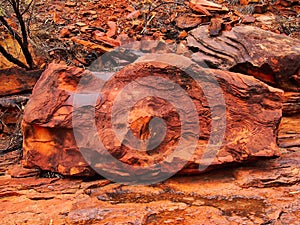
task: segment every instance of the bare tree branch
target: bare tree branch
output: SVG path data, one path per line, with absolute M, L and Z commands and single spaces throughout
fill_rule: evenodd
M 30 36 L 30 28 L 29 30 L 30 26 L 30 25 L 34 11 L 35 6 L 36 2 L 36 0 L 32 0 L 30 3 L 31 6 L 32 4 L 32 9 L 29 14 L 29 19 L 27 21 L 27 31 L 29 38 Z M 29 11 L 29 8 L 28 9 Z
M 6 27 L 9 32 L 18 43 L 20 46 L 23 45 L 22 39 L 17 32 L 16 33 L 13 29 L 8 23 L 4 17 L 5 16 L 0 16 L 0 22 Z
M 17 65 L 22 68 L 29 69 L 30 69 L 29 67 L 19 60 L 5 50 L 5 48 L 3 48 L 0 44 L 0 53 L 3 54 L 4 57 L 9 61 Z
M 24 56 L 29 69 L 34 69 L 35 65 L 31 54 L 28 47 L 29 46 L 28 37 L 28 31 L 27 29 L 29 25 L 27 23 L 27 27 L 23 18 L 23 14 L 28 11 L 34 0 L 31 0 L 31 1 L 22 13 L 21 12 L 20 6 L 21 0 L 7 0 L 13 9 L 14 12 L 19 23 L 21 32 L 20 36 L 8 23 L 4 17 L 5 16 L 0 16 L 0 22 L 6 27 L 9 32 L 18 43 L 21 49 Z M 5 54 L 10 57 L 10 62 L 12 59 L 10 53 L 9 55 Z M 4 52 L 2 47 L 2 53 Z M 8 52 L 4 49 L 7 54 Z M 16 59 L 15 57 L 12 58 Z M 14 61 L 16 62 L 16 60 L 13 60 Z
M 19 47 L 21 47 L 27 63 L 30 69 L 33 69 L 34 67 L 34 63 L 31 55 L 28 48 L 28 39 L 26 27 L 25 23 L 21 14 L 19 6 L 20 0 L 12 0 L 13 4 L 12 5 L 13 8 L 20 25 L 22 36 L 23 45 Z
M 29 10 L 31 6 L 34 1 L 35 0 L 31 0 L 30 2 L 21 14 L 23 16 L 27 11 L 28 13 L 28 9 Z

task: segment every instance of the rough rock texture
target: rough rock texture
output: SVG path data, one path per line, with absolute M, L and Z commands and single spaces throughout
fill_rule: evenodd
M 192 173 L 199 172 L 198 165 L 207 163 L 212 166 L 254 159 L 258 157 L 271 157 L 278 154 L 276 139 L 277 128 L 281 115 L 281 100 L 283 92 L 273 88 L 252 77 L 218 70 L 203 69 L 185 58 L 178 58 L 172 54 L 164 55 L 157 55 L 153 54 L 132 65 L 126 67 L 111 78 L 105 85 L 98 100 L 96 108 L 96 123 L 99 134 L 87 133 L 86 126 L 93 118 L 88 111 L 89 104 L 78 109 L 73 114 L 73 119 L 77 119 L 76 131 L 80 147 L 83 147 L 89 156 L 85 159 L 95 167 L 105 168 L 110 174 L 118 173 L 118 165 L 106 162 L 107 151 L 122 162 L 133 165 L 132 174 L 139 175 L 150 172 L 146 168 L 144 172 L 139 166 L 149 166 L 161 161 L 161 169 L 150 171 L 157 174 L 170 173 L 174 168 L 178 170 L 177 164 L 189 161 L 182 173 Z M 72 101 L 77 84 L 80 78 L 84 76 L 86 88 L 85 93 L 92 93 L 104 82 L 89 72 L 81 69 L 51 64 L 41 77 L 34 89 L 32 96 L 25 109 L 23 121 L 24 146 L 24 160 L 28 167 L 38 167 L 42 169 L 61 173 L 65 175 L 91 175 L 93 172 L 83 158 L 76 144 L 72 130 Z M 134 97 L 141 95 L 150 88 L 155 93 L 164 93 L 164 97 L 175 100 L 171 104 L 159 97 L 136 99 L 128 117 L 117 117 L 124 114 L 122 108 L 131 104 L 132 94 L 125 94 L 115 109 L 116 117 L 112 118 L 112 106 L 116 106 L 116 97 L 124 87 L 131 84 L 135 91 Z M 175 86 L 163 82 L 159 78 L 165 79 L 178 84 L 188 95 L 190 100 L 195 106 L 195 112 L 201 127 L 195 135 L 194 125 L 187 127 L 181 124 L 193 122 L 193 110 L 184 106 L 188 105 L 182 93 L 174 91 Z M 220 135 L 223 128 L 225 133 L 224 139 L 219 152 L 213 148 L 206 152 L 209 136 Z M 175 153 L 174 148 L 178 145 L 179 140 L 188 145 L 196 138 L 197 146 L 194 153 L 187 157 L 186 149 Z M 183 71 L 187 68 L 201 80 L 202 87 L 208 87 L 205 92 L 199 88 L 195 81 Z M 156 117 L 163 119 L 167 127 L 166 135 L 161 139 L 164 128 L 161 123 L 151 124 L 151 119 Z M 98 134 L 106 149 L 98 149 L 93 138 Z M 135 79 L 139 79 L 148 76 L 156 78 L 150 82 L 141 81 L 131 82 Z M 142 139 L 140 148 L 145 151 L 139 151 L 129 147 L 136 145 L 137 139 Z M 222 95 L 222 91 L 227 111 L 222 114 Z M 174 102 L 179 102 L 182 108 L 178 111 L 174 110 Z M 117 138 L 114 129 L 118 129 L 122 135 Z M 221 90 L 213 83 L 215 79 L 220 84 Z M 219 144 L 210 142 L 212 147 Z M 226 116 L 226 126 L 222 123 Z M 211 132 L 213 122 L 215 131 Z M 171 66 L 165 63 L 171 63 L 177 67 Z M 94 150 L 100 151 L 100 157 Z M 122 177 L 131 176 L 124 173 Z M 166 62 L 159 62 L 164 58 Z M 113 129 L 111 122 L 115 122 Z M 220 142 L 222 138 L 214 140 Z M 135 135 L 135 139 L 129 135 Z M 173 154 L 171 158 L 166 157 Z
M 31 98 L 25 108 L 22 125 L 24 141 L 23 139 L 24 157 L 26 166 L 31 167 L 37 166 L 43 170 L 55 171 L 63 174 L 76 175 L 92 175 L 93 173 L 84 160 L 76 145 L 72 129 L 72 101 L 69 96 L 76 90 L 76 85 L 83 74 L 85 70 L 74 67 L 68 67 L 59 65 L 51 64 L 43 74 L 33 90 Z
M 300 41 L 292 38 L 280 35 L 251 26 L 239 26 L 235 27 L 230 31 L 223 32 L 221 37 L 208 37 L 208 26 L 201 26 L 191 31 L 187 39 L 189 47 L 197 51 L 192 58 L 197 62 L 211 67 L 218 68 L 255 76 L 255 77 L 276 87 L 278 87 L 286 91 L 300 91 Z
M 279 146 L 282 147 L 286 148 L 299 147 L 300 145 L 300 114 L 297 114 L 290 117 L 284 117 L 281 122 L 280 125 L 279 135 L 278 142 Z
M 283 114 L 285 115 L 289 115 L 300 114 L 300 92 L 286 92 L 284 93 L 283 104 Z
M 222 6 L 222 5 L 214 3 L 215 2 L 204 0 L 191 0 L 189 3 L 189 7 L 193 10 L 202 14 L 207 15 L 205 16 L 210 16 L 213 15 L 209 12 L 214 11 L 224 12 L 228 11 L 228 8 Z
M 0 154 L 9 151 L 18 149 L 22 147 L 22 142 L 21 123 L 22 119 L 23 109 L 25 105 L 29 99 L 29 94 L 21 94 L 17 95 L 13 95 L 0 97 Z
M 194 28 L 200 24 L 201 23 L 208 22 L 209 20 L 209 18 L 205 16 L 195 15 L 196 14 L 192 14 L 190 15 L 178 16 L 180 17 L 176 18 L 176 26 L 180 28 L 181 29 L 185 29 Z
M 1 224 L 5 225 L 16 224 L 37 224 L 46 225 L 53 224 L 57 225 L 68 224 L 135 224 L 139 225 L 162 224 L 181 224 L 185 225 L 198 224 L 212 225 L 219 224 L 295 224 L 299 224 L 300 210 L 299 206 L 300 196 L 299 184 L 300 180 L 300 149 L 296 148 L 294 152 L 288 151 L 279 158 L 261 161 L 237 168 L 229 168 L 225 170 L 219 170 L 197 176 L 175 177 L 164 182 L 149 186 L 126 186 L 112 183 L 107 180 L 90 180 L 30 177 L 26 178 L 11 178 L 6 172 L 7 168 L 14 169 L 17 165 L 19 155 L 14 152 L 0 157 L 0 168 L 3 173 L 0 177 L 0 210 Z
M 42 72 L 42 70 L 27 71 L 23 69 L 17 68 L 10 68 L 8 69 L 4 69 L 0 70 L 0 97 L 18 93 L 31 91 L 36 82 L 39 78 Z
M 32 89 L 42 72 L 42 70 L 27 71 L 20 68 L 15 67 L 7 69 L 1 69 L 0 72 L 0 154 L 21 148 L 22 144 L 22 135 L 20 130 L 20 126 L 22 119 L 23 109 L 29 99 L 30 94 Z

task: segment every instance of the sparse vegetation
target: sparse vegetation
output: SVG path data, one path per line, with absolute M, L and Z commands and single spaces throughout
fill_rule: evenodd
M 0 43 L 0 53 L 9 61 L 15 64 L 20 67 L 30 70 L 36 67 L 34 62 L 33 57 L 29 49 L 29 29 L 35 3 L 35 0 L 4 0 L 0 5 L 0 22 L 1 28 L 5 30 L 3 33 L 9 33 L 19 46 L 24 57 L 26 62 L 21 61 L 18 56 L 14 55 L 9 51 L 8 47 Z M 27 15 L 25 20 L 25 14 Z M 4 39 L 3 35 L 1 38 Z

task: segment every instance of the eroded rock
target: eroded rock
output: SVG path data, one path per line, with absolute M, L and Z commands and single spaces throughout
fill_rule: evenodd
M 280 127 L 278 136 L 278 142 L 279 146 L 285 148 L 300 147 L 300 125 L 299 127 L 300 121 L 300 114 L 297 114 L 290 117 L 286 117 L 282 118 L 282 120 L 280 124 Z
M 299 40 L 280 35 L 251 26 L 236 26 L 231 31 L 223 32 L 221 37 L 209 37 L 207 29 L 207 26 L 200 26 L 190 32 L 190 36 L 187 36 L 188 46 L 193 49 L 199 51 L 197 57 L 194 57 L 196 61 L 202 60 L 202 57 L 212 57 L 216 60 L 205 59 L 206 64 L 213 67 L 251 75 L 267 83 L 280 88 L 286 91 L 300 91 L 299 73 L 300 69 L 300 44 Z
M 27 71 L 24 69 L 19 68 L 15 67 L 15 68 L 4 69 L 0 70 L 0 97 L 19 93 L 30 92 L 33 88 L 36 82 L 39 78 L 42 72 L 42 70 Z
M 79 68 L 51 64 L 43 74 L 41 78 L 36 85 L 34 89 L 30 100 L 26 106 L 24 111 L 23 124 L 23 133 L 24 139 L 23 143 L 26 166 L 31 167 L 37 166 L 43 170 L 47 170 L 70 175 L 92 175 L 93 173 L 84 160 L 76 144 L 72 129 L 72 101 L 70 98 L 71 94 L 76 90 L 76 86 L 80 79 L 84 75 L 84 70 Z
M 300 92 L 286 92 L 284 93 L 283 104 L 283 114 L 286 115 L 291 115 L 300 114 Z
M 201 23 L 210 21 L 209 20 L 209 18 L 204 16 L 194 15 L 196 14 L 192 14 L 190 15 L 178 16 L 180 17 L 176 18 L 176 26 L 180 28 L 181 29 L 187 29 L 194 28 L 200 24 Z
M 235 177 L 237 182 L 240 186 L 249 188 L 250 187 L 256 187 L 263 188 L 263 187 L 290 186 L 296 184 L 300 182 L 300 152 L 291 152 L 293 153 L 283 155 L 279 158 L 264 162 L 260 161 L 244 167 L 240 168 L 235 171 Z
M 81 69 L 52 64 L 43 74 L 35 87 L 31 98 L 25 109 L 23 123 L 24 145 L 24 158 L 27 166 L 32 167 L 36 166 L 42 169 L 61 173 L 65 175 L 90 175 L 94 173 L 90 167 L 104 169 L 109 174 L 130 178 L 131 173 L 122 173 L 118 165 L 108 160 L 111 155 L 123 163 L 134 166 L 131 171 L 139 177 L 146 173 L 154 175 L 175 173 L 184 166 L 183 173 L 199 173 L 199 163 L 210 167 L 262 157 L 271 157 L 279 154 L 276 142 L 277 127 L 281 116 L 281 100 L 283 92 L 273 88 L 252 77 L 224 71 L 201 68 L 187 58 L 173 54 L 151 54 L 142 58 L 118 72 L 106 83 L 102 90 L 96 106 L 87 103 L 74 111 L 72 103 L 79 80 L 84 80 L 84 93 L 92 95 L 86 99 L 91 99 L 95 93 L 99 94 L 99 89 L 104 81 L 88 71 Z M 133 85 L 134 95 L 130 92 L 124 95 L 117 105 L 116 98 L 124 88 Z M 192 146 L 191 142 L 196 144 L 194 149 L 188 148 L 192 153 L 174 150 L 179 142 L 185 146 Z M 163 94 L 163 98 L 154 97 L 140 98 L 144 92 L 149 91 L 153 93 Z M 160 162 L 161 169 L 149 170 L 149 166 Z M 127 117 L 124 110 L 132 104 L 132 99 L 136 100 Z M 96 133 L 89 128 L 90 124 L 96 118 Z M 216 143 L 212 145 L 211 136 L 221 137 L 224 130 L 224 140 L 215 138 Z M 200 132 L 193 122 L 194 117 L 201 124 Z M 105 148 L 99 147 L 95 136 L 100 138 Z M 217 141 L 221 143 L 218 150 L 212 147 L 207 150 L 207 146 L 218 146 Z M 173 91 L 177 83 L 183 92 Z M 90 107 L 96 108 L 96 114 L 91 114 Z M 148 77 L 152 78 L 151 82 L 141 80 Z M 78 148 L 84 149 L 85 159 Z M 189 108 L 188 100 L 196 107 Z M 179 109 L 173 107 L 177 101 Z M 116 114 L 112 115 L 114 105 Z M 189 73 L 195 74 L 194 80 Z M 197 83 L 197 78 L 201 84 L 201 88 Z M 222 105 L 222 97 L 226 106 Z M 157 124 L 153 118 L 159 119 Z M 164 122 L 168 129 L 164 130 Z M 188 99 L 182 94 L 187 93 Z M 74 135 L 74 125 L 76 136 L 76 141 Z M 137 83 L 132 81 L 140 79 Z
M 2 224 L 23 224 L 27 223 L 40 224 L 42 219 L 47 224 L 103 224 L 107 223 L 118 224 L 130 223 L 141 224 L 201 224 L 204 220 L 206 224 L 261 224 L 265 223 L 292 224 L 297 224 L 299 219 L 299 200 L 300 196 L 299 183 L 299 148 L 294 152 L 288 151 L 280 157 L 272 160 L 263 160 L 238 168 L 233 167 L 196 176 L 176 176 L 164 182 L 149 186 L 140 185 L 136 186 L 129 186 L 112 183 L 107 180 L 93 180 L 46 178 L 29 177 L 25 178 L 12 178 L 8 176 L 0 176 L 0 215 L 2 219 Z M 3 156 L 0 156 L 3 163 Z

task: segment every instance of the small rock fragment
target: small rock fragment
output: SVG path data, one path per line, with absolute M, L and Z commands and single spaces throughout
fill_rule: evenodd
M 218 18 L 213 18 L 212 17 L 211 22 L 209 26 L 209 33 L 211 37 L 219 36 L 221 33 L 222 29 L 222 25 L 224 21 L 222 19 Z
M 128 19 L 134 19 L 138 18 L 141 14 L 140 10 L 135 10 L 137 11 L 134 11 L 130 13 L 125 17 Z
M 242 18 L 242 23 L 246 24 L 250 23 L 254 23 L 256 21 L 255 17 L 248 15 L 244 15 L 240 18 Z
M 203 13 L 204 15 L 211 16 L 211 13 L 208 11 L 214 11 L 225 12 L 229 11 L 229 9 L 219 4 L 214 3 L 210 1 L 204 0 L 191 0 L 189 4 L 189 7 L 193 10 L 197 12 Z
M 207 17 L 202 17 L 195 15 L 183 15 L 185 16 L 180 16 L 175 20 L 176 24 L 176 26 L 180 28 L 181 29 L 186 29 L 193 28 L 197 26 L 201 23 L 204 22 L 206 22 L 210 19 Z
M 65 3 L 65 6 L 70 7 L 74 7 L 78 4 L 75 2 L 71 2 L 69 1 Z
M 71 41 L 75 42 L 84 46 L 89 49 L 102 52 L 108 52 L 112 49 L 106 47 L 92 42 L 79 39 L 75 37 L 74 37 L 70 39 L 72 40 Z
M 71 33 L 68 27 L 66 27 L 62 28 L 62 30 L 60 32 L 60 37 L 62 38 L 66 38 L 70 37 Z
M 283 106 L 283 114 L 286 115 L 300 114 L 300 92 L 286 92 L 284 93 Z
M 121 44 L 120 42 L 116 40 L 106 36 L 100 36 L 97 35 L 93 37 L 98 41 L 100 41 L 107 45 L 114 47 L 120 46 Z
M 86 23 L 81 22 L 77 22 L 76 25 L 80 27 L 86 26 Z
M 107 24 L 109 27 L 109 29 L 106 34 L 107 37 L 114 37 L 112 36 L 116 35 L 117 30 L 117 26 L 116 22 L 112 21 L 108 21 Z
M 39 170 L 35 168 L 29 169 L 23 167 L 19 164 L 18 164 L 16 165 L 15 165 L 8 170 L 9 175 L 14 178 L 19 178 L 32 177 L 37 176 L 41 173 L 40 172 Z
M 187 36 L 188 35 L 186 31 L 182 31 L 178 36 L 179 39 L 185 39 Z

